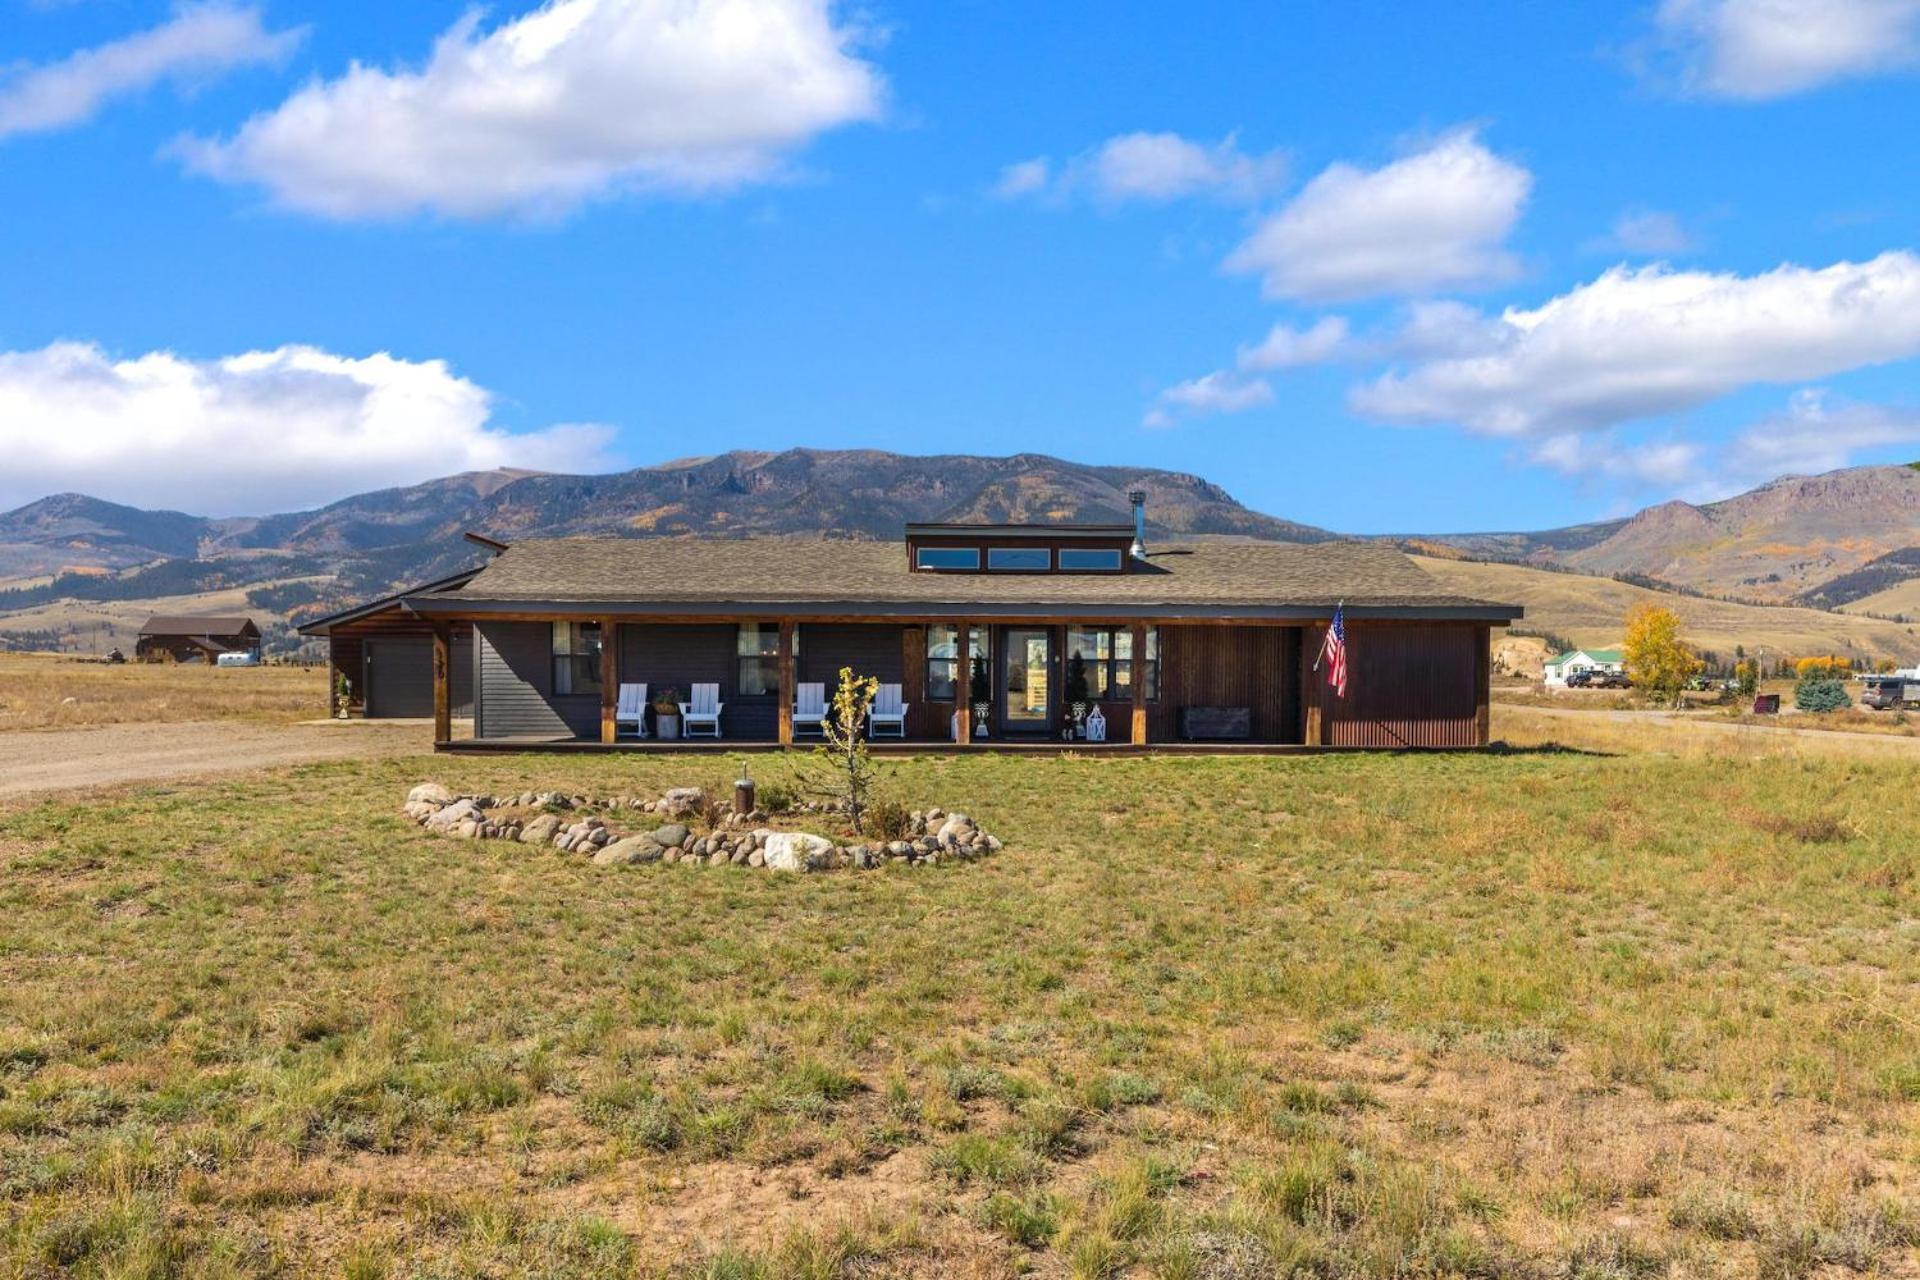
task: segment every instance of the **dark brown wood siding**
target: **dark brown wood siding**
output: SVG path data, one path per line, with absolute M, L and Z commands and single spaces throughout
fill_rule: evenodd
M 1297 673 L 1300 648 L 1300 630 L 1290 626 L 1160 626 L 1159 696 L 1148 704 L 1149 737 L 1153 741 L 1179 741 L 1179 711 L 1185 707 L 1225 706 L 1250 708 L 1254 742 L 1293 743 L 1301 742 Z M 1129 704 L 1102 703 L 1110 728 L 1130 716 Z
M 1333 745 L 1380 748 L 1473 746 L 1479 740 L 1477 675 L 1484 628 L 1474 623 L 1354 623 L 1348 624 L 1349 688 L 1344 700 L 1322 691 L 1328 741 Z

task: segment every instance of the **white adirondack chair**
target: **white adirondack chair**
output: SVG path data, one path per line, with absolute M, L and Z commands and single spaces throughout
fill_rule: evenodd
M 794 733 L 797 737 L 803 728 L 816 735 L 824 736 L 824 726 L 828 713 L 825 701 L 823 683 L 802 683 L 797 685 L 793 716 Z
M 648 685 L 644 683 L 624 683 L 619 686 L 618 700 L 615 714 L 616 738 L 630 725 L 634 737 L 643 739 L 649 736 L 645 718 L 648 701 Z
M 898 684 L 882 684 L 879 689 L 868 716 L 870 736 L 878 738 L 885 730 L 889 735 L 905 739 L 905 721 L 908 705 L 902 702 L 902 686 Z
M 720 721 L 724 703 L 719 700 L 719 687 L 717 683 L 697 683 L 692 685 L 692 702 L 681 702 L 682 733 L 687 738 L 704 735 L 717 739 L 721 737 Z

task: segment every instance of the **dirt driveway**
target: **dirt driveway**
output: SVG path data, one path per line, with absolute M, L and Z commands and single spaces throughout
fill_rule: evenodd
M 229 721 L 113 725 L 95 728 L 0 733 L 0 798 L 21 799 L 38 794 L 100 786 L 236 772 L 342 758 L 402 755 L 430 751 L 431 727 L 419 722 L 363 722 L 260 725 Z

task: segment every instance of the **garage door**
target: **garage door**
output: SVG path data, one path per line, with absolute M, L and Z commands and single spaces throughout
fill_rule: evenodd
M 366 642 L 366 717 L 371 718 L 430 718 L 433 713 L 432 643 L 429 639 L 371 639 Z M 471 642 L 457 638 L 451 648 L 453 714 L 457 717 L 471 716 L 472 663 Z

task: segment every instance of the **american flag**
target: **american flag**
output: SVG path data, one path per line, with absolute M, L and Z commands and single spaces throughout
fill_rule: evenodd
M 1346 641 L 1342 603 L 1336 606 L 1336 610 L 1326 636 L 1317 666 L 1321 660 L 1327 664 L 1327 679 L 1337 697 L 1344 698 L 1347 690 L 1347 662 Z

